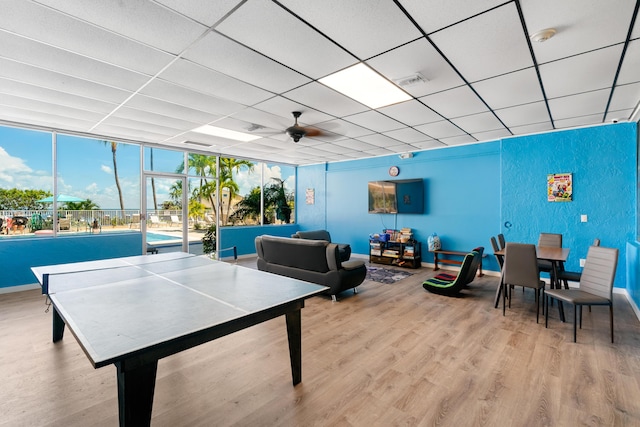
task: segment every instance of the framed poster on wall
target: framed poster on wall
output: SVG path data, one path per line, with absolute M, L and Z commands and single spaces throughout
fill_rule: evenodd
M 556 174 L 548 174 L 547 179 L 547 196 L 549 202 L 563 202 L 572 201 L 572 173 L 560 173 Z

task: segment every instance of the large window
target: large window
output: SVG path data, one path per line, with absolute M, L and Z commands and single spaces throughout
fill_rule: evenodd
M 47 132 L 0 126 L 0 219 L 2 223 L 2 237 L 67 235 L 111 231 L 126 231 L 139 230 L 141 210 L 141 152 L 143 156 L 143 168 L 150 178 L 145 208 L 166 223 L 177 225 L 188 220 L 189 229 L 205 229 L 219 223 L 224 227 L 232 226 L 293 223 L 295 219 L 295 167 L 201 154 L 146 146 L 142 150 L 140 145 Z M 182 186 L 179 177 L 187 175 L 188 218 L 182 218 Z M 176 176 L 178 180 L 153 178 L 166 174 Z M 57 201 L 53 202 L 54 178 Z M 54 177 L 53 157 L 54 147 L 56 164 Z
M 39 201 L 51 196 L 53 191 L 52 166 L 52 133 L 7 127 L 0 127 L 0 226 L 2 238 L 22 236 L 33 234 L 32 217 L 36 217 L 42 212 L 50 211 L 51 204 Z
M 57 135 L 57 183 L 59 231 L 91 232 L 127 230 L 131 228 L 131 223 L 140 212 L 140 146 L 108 140 L 102 140 L 63 135 Z

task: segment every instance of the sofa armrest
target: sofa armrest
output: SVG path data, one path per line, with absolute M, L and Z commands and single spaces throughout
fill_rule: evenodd
M 361 268 L 361 266 L 365 265 L 365 262 L 361 260 L 349 260 L 351 261 L 346 261 L 342 262 L 342 267 L 346 270 L 355 270 L 359 268 Z
M 341 268 L 341 264 L 339 254 L 338 245 L 333 243 L 329 243 L 326 247 L 326 257 L 327 263 L 329 270 L 333 271 L 337 271 Z

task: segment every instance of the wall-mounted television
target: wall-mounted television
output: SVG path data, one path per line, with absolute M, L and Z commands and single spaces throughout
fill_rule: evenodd
M 416 214 L 420 214 L 424 213 L 424 183 L 422 179 L 407 179 L 405 180 L 396 180 L 374 181 L 368 183 L 368 192 L 369 200 L 368 213 L 374 213 L 396 214 L 399 213 Z

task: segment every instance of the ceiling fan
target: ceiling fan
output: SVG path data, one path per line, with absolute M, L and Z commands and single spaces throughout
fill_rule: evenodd
M 294 142 L 299 142 L 301 138 L 306 137 L 313 137 L 325 135 L 323 131 L 319 129 L 310 127 L 303 127 L 298 124 L 298 119 L 303 112 L 297 111 L 292 112 L 295 119 L 295 124 L 287 128 L 285 132 L 292 138 Z

